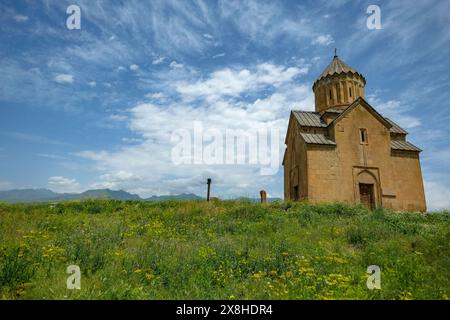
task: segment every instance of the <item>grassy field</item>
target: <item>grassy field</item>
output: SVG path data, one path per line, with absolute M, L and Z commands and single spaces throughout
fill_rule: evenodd
M 0 204 L 0 298 L 5 299 L 447 299 L 450 295 L 450 214 L 446 212 L 426 215 L 412 213 L 396 214 L 379 210 L 372 212 L 358 206 L 328 205 L 311 205 L 304 203 L 273 203 L 264 208 L 257 204 L 240 201 L 189 201 L 183 202 L 171 201 L 155 203 L 100 200 L 53 204 L 16 205 Z M 73 263 L 81 268 L 81 290 L 68 290 L 66 286 L 66 267 Z M 369 265 L 378 265 L 381 269 L 381 290 L 368 290 L 366 284 L 368 275 L 366 271 Z

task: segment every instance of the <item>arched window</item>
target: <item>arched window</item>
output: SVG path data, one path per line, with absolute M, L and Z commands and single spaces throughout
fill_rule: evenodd
M 352 91 L 350 86 L 349 89 L 349 97 L 352 97 Z
M 360 131 L 360 143 L 363 144 L 368 144 L 367 130 L 363 128 L 361 128 Z
M 332 90 L 329 90 L 329 97 L 331 101 L 332 98 Z

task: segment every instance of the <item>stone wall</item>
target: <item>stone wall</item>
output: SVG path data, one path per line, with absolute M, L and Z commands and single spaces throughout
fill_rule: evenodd
M 391 179 L 393 182 L 396 193 L 395 198 L 385 199 L 386 207 L 391 207 L 395 210 L 408 211 L 426 211 L 426 206 L 423 182 L 419 157 L 418 152 L 400 151 L 393 151 L 391 159 L 393 167 Z
M 385 207 L 392 210 L 425 211 L 425 200 L 418 152 L 391 152 L 389 129 L 368 109 L 362 106 L 357 106 L 335 124 L 331 125 L 329 134 L 338 146 L 318 145 L 306 145 L 306 161 L 302 162 L 305 153 L 301 142 L 297 142 L 295 147 L 296 153 L 294 157 L 291 153 L 291 159 L 295 159 L 296 166 L 301 163 L 307 167 L 306 180 L 308 185 L 301 188 L 307 190 L 306 198 L 312 202 L 332 202 L 359 203 L 360 199 L 359 188 L 359 183 L 374 184 L 375 207 Z M 367 134 L 367 143 L 361 143 L 360 129 L 365 129 Z M 293 185 L 285 182 L 285 188 L 289 189 Z M 290 195 L 285 194 L 289 200 Z

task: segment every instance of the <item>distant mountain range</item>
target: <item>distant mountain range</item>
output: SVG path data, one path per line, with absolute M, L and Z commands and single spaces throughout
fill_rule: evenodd
M 46 189 L 40 188 L 42 189 L 18 189 L 6 191 L 0 191 L 0 201 L 11 203 L 51 202 L 55 202 L 74 201 L 86 199 L 105 199 L 126 200 L 149 201 L 182 200 L 200 200 L 204 198 L 192 193 L 186 193 L 175 195 L 152 196 L 148 198 L 142 198 L 138 195 L 121 190 L 99 189 L 90 190 L 80 193 L 59 193 Z M 245 200 L 255 202 L 260 202 L 259 198 L 240 197 L 235 200 Z M 267 198 L 267 202 L 279 201 L 283 199 L 277 198 Z
M 105 199 L 128 200 L 155 201 L 161 201 L 173 199 L 184 200 L 189 200 L 204 199 L 194 194 L 189 194 L 185 193 L 177 195 L 154 196 L 147 198 L 142 198 L 139 196 L 122 190 L 116 191 L 108 189 L 100 189 L 90 190 L 80 193 L 59 193 L 46 189 L 14 189 L 16 190 L 0 191 L 0 201 L 3 201 L 11 203 L 48 202 L 54 202 L 73 201 L 85 199 Z

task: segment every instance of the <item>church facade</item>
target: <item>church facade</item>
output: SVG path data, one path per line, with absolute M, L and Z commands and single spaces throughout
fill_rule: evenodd
M 421 150 L 406 139 L 408 133 L 393 121 L 382 116 L 364 99 L 366 82 L 363 75 L 348 65 L 335 55 L 332 61 L 314 83 L 313 88 L 315 99 L 315 112 L 299 111 L 292 110 L 290 116 L 285 142 L 286 148 L 283 159 L 284 175 L 284 199 L 289 200 L 307 200 L 314 203 L 323 202 L 359 203 L 372 208 L 383 208 L 399 211 L 426 211 L 426 204 L 419 155 Z

